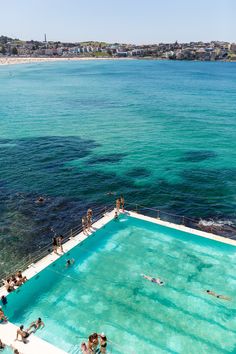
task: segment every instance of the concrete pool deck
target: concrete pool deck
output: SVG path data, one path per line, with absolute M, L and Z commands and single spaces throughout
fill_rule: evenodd
M 17 326 L 9 322 L 5 324 L 0 324 L 0 338 L 4 344 L 18 349 L 21 354 L 43 354 L 41 353 L 50 354 L 65 354 L 66 352 L 33 334 L 28 338 L 29 340 L 27 344 L 25 344 L 20 341 L 15 341 Z M 89 237 L 95 232 L 104 226 L 114 218 L 114 210 L 107 213 L 99 220 L 92 225 L 92 232 L 85 234 L 82 232 L 72 238 L 63 245 L 64 253 L 57 254 L 51 253 L 36 263 L 29 266 L 23 273 L 28 279 L 33 277 L 54 262 L 61 256 L 66 253 Z M 219 236 L 199 230 L 192 229 L 182 225 L 178 225 L 158 219 L 150 217 L 130 211 L 126 211 L 125 214 L 135 218 L 177 230 L 201 237 L 207 238 L 215 241 L 234 246 L 236 246 L 236 241 L 234 240 Z M 0 297 L 3 295 L 8 295 L 8 294 L 4 286 L 0 290 Z

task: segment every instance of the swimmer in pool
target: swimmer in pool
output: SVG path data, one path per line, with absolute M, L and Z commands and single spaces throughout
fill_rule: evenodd
M 38 318 L 36 321 L 32 322 L 30 326 L 30 327 L 25 331 L 29 333 L 29 332 L 32 328 L 35 329 L 31 332 L 33 333 L 40 328 L 46 327 L 45 326 L 45 325 L 41 318 Z
M 165 283 L 158 278 L 154 278 L 143 274 L 141 274 L 142 277 L 152 282 L 153 283 L 155 283 L 159 285 L 159 286 L 163 286 L 164 284 Z
M 67 268 L 74 264 L 75 260 L 73 259 L 68 259 L 66 262 L 66 266 Z
M 231 299 L 232 298 L 223 295 L 217 294 L 214 292 L 210 290 L 206 290 L 205 292 L 209 295 L 213 296 L 220 299 L 230 301 Z

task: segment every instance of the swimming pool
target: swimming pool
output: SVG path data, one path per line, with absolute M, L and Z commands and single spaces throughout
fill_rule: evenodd
M 14 350 L 13 349 L 9 347 L 5 347 L 4 349 L 0 349 L 0 353 L 3 354 L 13 354 Z
M 105 332 L 112 343 L 112 353 L 192 353 L 229 353 L 235 351 L 236 341 L 236 307 L 235 303 L 236 283 L 236 248 L 232 246 L 196 236 L 124 215 L 119 221 L 113 220 L 82 243 L 23 285 L 19 290 L 9 294 L 6 312 L 12 323 L 28 325 L 40 316 L 46 324 L 45 328 L 37 332 L 38 336 L 70 353 L 79 353 L 77 348 L 83 339 L 93 332 Z M 232 297 L 232 301 L 224 301 L 208 295 L 204 292 L 207 288 Z M 165 286 L 161 287 L 142 278 L 141 273 L 162 278 L 165 282 Z M 75 264 L 69 268 L 64 267 L 68 258 L 75 258 Z

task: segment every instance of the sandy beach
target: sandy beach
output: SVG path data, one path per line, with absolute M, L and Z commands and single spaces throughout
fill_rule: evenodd
M 72 58 L 66 57 L 0 57 L 0 66 L 3 65 L 27 64 L 36 63 L 50 62 L 61 61 L 79 61 L 100 60 L 129 60 L 133 58 L 122 58 L 98 57 L 100 58 L 94 57 L 70 57 Z

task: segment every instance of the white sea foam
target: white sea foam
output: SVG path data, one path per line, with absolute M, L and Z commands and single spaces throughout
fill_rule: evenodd
M 198 224 L 199 226 L 218 227 L 220 228 L 224 226 L 229 226 L 233 227 L 234 225 L 234 223 L 232 221 L 228 220 L 211 220 L 213 219 L 208 220 L 200 219 L 199 223 Z

